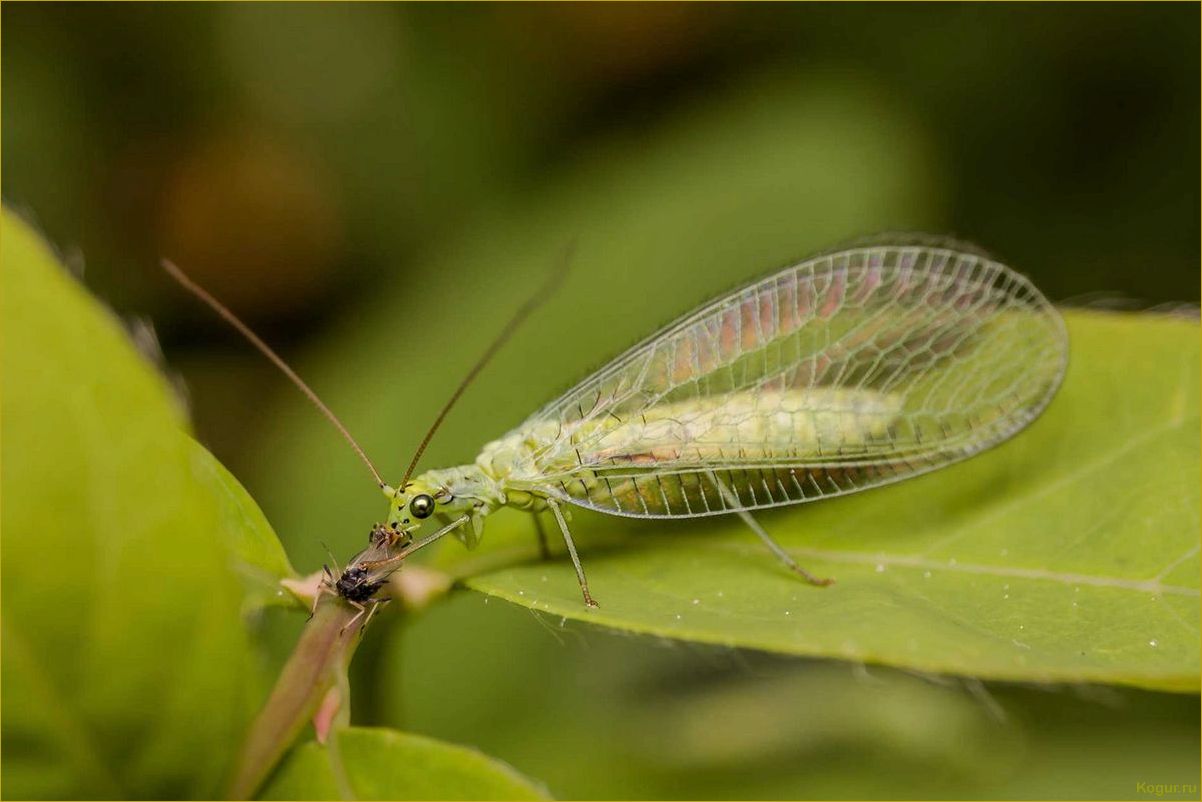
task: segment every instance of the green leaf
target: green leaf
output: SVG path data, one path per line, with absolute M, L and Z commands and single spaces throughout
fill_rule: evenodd
M 1071 364 L 1065 384 L 1045 415 L 1015 439 L 966 463 L 890 487 L 758 516 L 764 526 L 813 572 L 839 579 L 832 588 L 814 589 L 794 580 L 734 517 L 708 523 L 617 524 L 595 515 L 577 514 L 573 523 L 600 611 L 584 609 L 572 571 L 508 554 L 508 566 L 480 573 L 470 562 L 456 568 L 472 587 L 541 611 L 637 632 L 802 655 L 835 657 L 993 679 L 1117 683 L 1172 690 L 1195 690 L 1199 673 L 1199 552 L 1198 325 L 1169 317 L 1070 312 Z M 512 537 L 531 526 L 514 515 L 497 527 Z M 495 553 L 480 558 L 494 565 L 503 557 Z
M 410 800 L 510 800 L 547 798 L 546 792 L 507 765 L 473 750 L 387 729 L 350 728 L 336 731 L 326 746 L 311 742 L 295 750 L 283 764 L 260 798 L 311 800 L 339 798 Z
M 374 673 L 381 722 L 404 721 L 407 729 L 454 742 L 468 742 L 543 781 L 557 799 L 1117 799 L 1138 797 L 1137 783 L 1197 783 L 1200 751 L 1197 696 L 1114 687 L 1015 685 L 949 677 L 914 676 L 913 672 L 639 637 L 583 624 L 532 618 L 527 609 L 472 592 L 459 592 L 413 621 L 372 632 L 365 643 L 384 642 L 384 662 Z M 369 689 L 361 682 L 354 693 L 360 701 Z
M 247 614 L 278 593 L 277 580 L 292 573 L 279 543 L 248 495 L 187 435 L 185 418 L 156 368 L 138 353 L 118 320 L 90 297 L 27 224 L 5 210 L 2 221 L 3 301 L 3 557 L 4 797 L 204 797 L 214 795 L 266 681 L 247 626 Z
M 235 477 L 202 446 L 189 438 L 185 441 L 192 452 L 192 465 L 196 480 L 206 486 L 222 523 L 220 531 L 232 559 L 230 563 L 241 579 L 244 591 L 243 609 L 247 614 L 267 605 L 289 607 L 297 604 L 295 598 L 281 588 L 280 579 L 295 577 L 283 548 L 260 509 Z

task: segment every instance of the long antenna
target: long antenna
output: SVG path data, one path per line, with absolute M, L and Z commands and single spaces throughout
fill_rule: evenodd
M 427 446 L 447 415 L 466 389 L 525 320 L 556 291 L 564 279 L 576 246 L 574 238 L 566 247 L 557 266 L 545 280 L 514 314 L 482 355 L 465 376 L 446 402 L 421 441 L 397 488 L 401 489 L 407 484 Z
M 295 372 L 285 361 L 232 312 L 203 288 L 197 284 L 170 260 L 162 259 L 161 265 L 182 287 L 209 306 L 232 326 L 287 376 L 343 436 L 371 472 L 375 480 L 381 488 L 387 486 L 374 465 L 357 442 L 333 412 L 320 399 L 317 395 Z

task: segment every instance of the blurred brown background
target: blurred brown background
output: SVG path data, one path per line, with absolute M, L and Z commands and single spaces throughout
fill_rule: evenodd
M 168 253 L 199 275 L 275 339 L 302 338 L 383 275 L 399 279 L 416 257 L 607 140 L 631 136 L 706 103 L 708 97 L 767 67 L 866 84 L 910 112 L 933 152 L 947 201 L 943 227 L 1004 251 L 1055 298 L 1101 289 L 1151 301 L 1195 299 L 1198 246 L 1198 10 L 1191 5 L 727 4 L 225 4 L 119 5 L 9 5 L 3 11 L 4 196 L 31 213 L 56 241 L 85 259 L 90 283 L 121 310 L 155 314 L 168 339 L 200 347 L 216 333 L 155 271 L 156 258 Z

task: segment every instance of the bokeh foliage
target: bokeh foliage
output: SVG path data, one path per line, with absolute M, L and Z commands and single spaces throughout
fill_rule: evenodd
M 352 728 L 335 732 L 338 752 L 343 756 L 344 779 L 355 799 L 428 800 L 508 800 L 545 798 L 545 791 L 508 767 L 470 749 L 450 746 L 430 739 L 379 728 Z M 344 790 L 340 787 L 328 755 L 330 747 L 311 742 L 297 749 L 285 760 L 278 773 L 264 790 L 262 799 L 317 800 L 342 798 Z

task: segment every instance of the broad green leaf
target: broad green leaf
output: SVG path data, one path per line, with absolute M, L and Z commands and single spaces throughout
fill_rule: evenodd
M 891 669 L 640 637 L 549 617 L 472 592 L 458 592 L 411 623 L 371 633 L 364 645 L 383 641 L 385 654 L 373 687 L 357 683 L 356 698 L 372 693 L 378 720 L 452 742 L 469 743 L 542 780 L 557 799 L 1127 799 L 1140 797 L 1136 783 L 1193 783 L 1198 773 L 1200 749 L 1197 696 L 1098 686 L 1016 686 L 950 677 L 926 677 Z
M 314 800 L 343 798 L 356 799 L 428 800 L 510 800 L 547 798 L 545 791 L 507 765 L 471 749 L 386 729 L 352 728 L 335 731 L 327 746 L 311 742 L 295 750 L 285 761 L 260 798 Z
M 3 542 L 3 795 L 7 797 L 204 797 L 213 795 L 263 688 L 262 664 L 246 627 L 247 614 L 276 593 L 277 581 L 291 572 L 280 545 L 248 495 L 186 433 L 185 419 L 158 371 L 138 353 L 117 319 L 90 297 L 25 222 L 3 212 Z
M 506 567 L 478 572 L 483 565 L 499 565 L 498 553 L 457 567 L 469 586 L 542 611 L 638 632 L 810 656 L 826 656 L 992 679 L 1118 683 L 1181 691 L 1199 687 L 1199 553 L 1198 325 L 1191 321 L 1148 315 L 1070 313 L 1071 363 L 1064 386 L 1043 417 L 1013 440 L 969 462 L 886 488 L 758 516 L 763 524 L 813 572 L 839 580 L 834 587 L 818 590 L 794 581 L 734 518 L 703 525 L 680 523 L 616 525 L 595 515 L 576 514 L 573 526 L 587 543 L 585 562 L 600 611 L 583 608 L 572 571 L 509 555 Z M 523 531 L 531 525 L 514 515 L 502 526 Z

